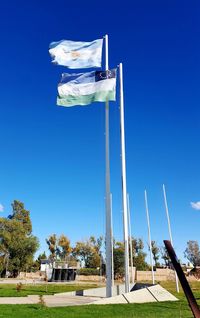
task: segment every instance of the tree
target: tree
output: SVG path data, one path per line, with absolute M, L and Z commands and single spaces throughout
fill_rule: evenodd
M 52 262 L 56 260 L 57 252 L 56 254 L 57 250 L 57 238 L 56 234 L 53 234 L 49 236 L 47 240 L 46 238 L 46 242 L 49 248 L 50 254 L 50 256 L 49 257 Z
M 186 249 L 184 253 L 184 256 L 193 264 L 194 268 L 197 268 L 195 267 L 200 266 L 200 254 L 199 245 L 197 241 L 188 240 Z
M 0 256 L 0 278 L 1 276 L 1 275 L 5 267 L 4 264 L 4 257 L 2 256 Z
M 20 271 L 26 270 L 30 268 L 33 261 L 34 252 L 35 253 L 39 246 L 39 242 L 37 238 L 31 234 L 32 232 L 32 226 L 30 216 L 30 212 L 24 209 L 24 205 L 22 202 L 15 200 L 12 204 L 13 209 L 12 214 L 7 217 L 9 218 L 0 218 L 0 254 L 3 261 L 3 272 L 9 271 L 14 275 L 12 276 L 17 276 Z
M 33 271 L 38 271 L 40 268 L 41 264 L 41 260 L 46 260 L 47 258 L 46 254 L 44 251 L 43 253 L 38 255 L 37 259 L 33 262 L 32 267 Z
M 132 238 L 132 243 L 133 251 L 132 249 L 133 259 L 133 267 L 134 265 L 137 269 L 138 270 L 144 270 L 148 269 L 148 265 L 145 260 L 146 256 L 146 254 L 143 250 L 144 248 L 144 244 L 141 238 Z
M 59 256 L 61 260 L 66 260 L 66 258 L 70 253 L 72 249 L 71 249 L 70 245 L 70 241 L 63 233 L 58 239 L 58 244 L 57 251 Z
M 101 235 L 100 237 L 96 239 L 94 236 L 90 236 L 89 241 L 96 252 L 98 254 L 99 254 L 102 246 L 103 241 L 103 237 Z
M 48 259 L 47 258 L 45 251 L 41 254 L 39 254 L 37 260 L 39 261 L 44 260 Z
M 134 266 L 139 270 L 144 270 L 148 269 L 148 265 L 145 260 L 146 256 L 146 254 L 143 250 L 144 246 L 142 239 L 140 239 L 132 238 L 132 246 L 133 262 L 133 266 Z M 124 275 L 124 242 L 116 242 L 114 241 L 113 253 L 114 263 L 114 273 L 115 277 L 123 277 Z M 130 245 L 129 248 L 130 250 Z M 130 257 L 130 252 L 129 255 Z
M 158 261 L 159 259 L 159 254 L 160 250 L 155 241 L 151 241 L 151 245 L 153 258 L 155 263 L 155 267 L 158 267 L 160 265 Z
M 49 259 L 53 262 L 58 259 L 62 261 L 66 261 L 66 257 L 70 254 L 71 250 L 72 250 L 70 246 L 70 241 L 67 236 L 66 236 L 63 234 L 59 236 L 58 238 L 56 234 L 51 234 L 46 241 L 49 248 L 50 254 Z
M 162 246 L 160 248 L 161 257 L 163 260 L 166 267 L 170 267 L 171 266 L 171 262 L 170 258 L 166 249 L 166 247 Z
M 12 220 L 13 219 L 18 221 L 22 223 L 23 225 L 24 231 L 25 229 L 26 234 L 31 234 L 32 230 L 32 225 L 30 217 L 30 212 L 27 210 L 25 210 L 24 205 L 22 202 L 15 200 L 14 200 L 12 204 L 12 208 L 13 208 L 12 214 L 7 217 Z
M 124 275 L 124 243 L 120 242 L 114 242 L 113 252 L 114 266 L 114 274 L 115 278 L 122 278 Z
M 83 262 L 85 267 L 88 268 L 96 268 L 100 266 L 101 259 L 100 261 L 101 254 L 100 251 L 102 244 L 103 238 L 101 237 L 97 238 L 97 239 L 93 236 L 90 237 L 90 238 L 84 241 L 81 241 L 77 242 L 75 247 L 73 250 L 73 256 L 75 256 L 75 257 Z

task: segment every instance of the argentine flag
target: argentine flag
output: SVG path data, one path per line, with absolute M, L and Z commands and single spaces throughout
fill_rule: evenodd
M 116 69 L 105 71 L 94 71 L 85 73 L 73 74 L 66 73 L 62 74 L 61 81 L 58 86 L 58 92 L 57 105 L 62 106 L 68 107 L 78 105 L 87 105 L 97 101 L 98 102 L 115 101 L 116 97 Z
M 56 64 L 65 66 L 71 69 L 88 68 L 97 67 L 101 67 L 102 59 L 102 51 L 103 39 L 98 39 L 91 42 L 77 42 L 68 40 L 64 40 L 57 42 L 51 42 L 49 52 L 52 58 L 52 62 Z

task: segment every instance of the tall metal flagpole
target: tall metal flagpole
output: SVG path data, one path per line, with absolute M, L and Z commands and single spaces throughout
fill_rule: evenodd
M 128 215 L 129 231 L 129 237 L 130 251 L 130 255 L 131 271 L 131 282 L 134 283 L 134 277 L 133 262 L 132 244 L 132 237 L 131 224 L 130 209 L 130 205 L 129 194 L 127 194 L 127 203 Z
M 127 202 L 127 197 L 126 176 L 126 170 L 125 149 L 125 140 L 124 119 L 124 105 L 123 84 L 123 70 L 122 63 L 120 63 L 119 66 L 120 88 L 120 121 L 121 143 L 121 154 L 122 176 L 122 186 L 123 208 L 123 213 L 124 233 L 125 255 L 125 292 L 129 292 L 130 289 L 129 284 L 129 259 L 128 228 L 128 223 Z
M 106 297 L 111 297 L 112 295 L 112 243 L 111 222 L 111 210 L 110 189 L 110 170 L 109 149 L 109 103 L 110 102 L 106 101 L 105 108 L 105 142 L 106 164 Z M 105 68 L 106 72 L 109 68 L 108 61 L 108 35 L 105 35 Z
M 112 193 L 110 194 L 111 206 L 111 239 L 112 255 L 112 286 L 114 286 L 114 259 L 113 248 L 114 250 L 113 243 L 114 245 L 113 238 L 113 210 L 112 197 Z
M 147 193 L 145 189 L 145 201 L 146 213 L 147 217 L 148 231 L 149 246 L 150 252 L 150 260 L 151 264 L 152 276 L 152 283 L 155 284 L 155 280 L 153 266 L 152 250 L 151 235 L 150 226 L 149 215 L 148 204 L 147 197 Z
M 167 217 L 168 225 L 169 234 L 172 247 L 173 247 L 172 233 L 171 230 L 170 220 L 167 201 L 166 195 L 165 186 L 163 183 L 163 192 L 165 207 Z M 176 290 L 179 294 L 179 290 L 178 277 L 176 271 L 175 272 L 176 288 Z

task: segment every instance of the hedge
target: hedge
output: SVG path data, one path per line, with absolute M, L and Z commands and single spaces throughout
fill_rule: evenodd
M 99 274 L 99 269 L 91 268 L 82 268 L 80 269 L 79 269 L 77 274 L 80 275 L 90 276 L 91 275 L 99 275 L 100 273 Z

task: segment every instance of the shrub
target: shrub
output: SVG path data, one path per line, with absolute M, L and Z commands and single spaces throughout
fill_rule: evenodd
M 99 275 L 99 269 L 91 268 L 81 268 L 80 270 L 79 268 L 78 274 L 81 275 L 89 276 L 92 275 Z
M 45 308 L 46 306 L 46 305 L 43 295 L 39 295 L 39 301 L 38 304 L 42 307 L 40 308 Z
M 20 292 L 23 286 L 23 284 L 21 282 L 17 284 L 16 287 L 17 292 Z

